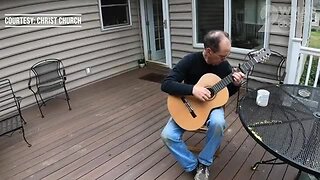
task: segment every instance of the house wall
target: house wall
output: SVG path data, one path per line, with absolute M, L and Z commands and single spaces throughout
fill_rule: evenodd
M 49 58 L 57 58 L 61 59 L 66 69 L 67 75 L 67 88 L 72 90 L 96 81 L 116 75 L 137 67 L 137 60 L 142 58 L 141 40 L 140 35 L 138 10 L 139 6 L 137 0 L 131 0 L 132 27 L 106 31 L 101 31 L 98 0 L 30 0 L 26 1 L 20 0 L 0 1 L 0 56 L 0 78 L 9 78 L 13 84 L 16 95 L 23 97 L 22 106 L 30 105 L 36 101 L 27 87 L 30 67 L 37 62 Z M 8 28 L 4 27 L 4 14 L 14 14 L 24 14 L 34 13 L 41 14 L 45 13 L 50 14 L 82 14 L 82 28 Z M 91 74 L 87 75 L 85 71 L 87 67 L 91 67 Z
M 180 60 L 188 53 L 197 51 L 201 51 L 201 49 L 193 47 L 192 42 L 193 41 L 192 34 L 192 0 L 170 0 L 169 2 L 170 24 L 171 30 L 172 60 L 174 65 Z M 271 29 L 270 34 L 270 38 L 268 43 L 271 49 L 277 51 L 283 55 L 287 57 L 287 52 L 289 36 L 289 27 L 284 27 L 279 29 L 279 21 L 282 19 L 276 18 L 270 26 Z M 243 63 L 244 54 L 236 53 L 231 53 L 228 59 L 231 65 L 236 66 L 240 63 Z M 277 8 L 282 7 L 290 10 L 291 4 L 290 0 L 272 0 L 271 5 L 277 7 Z M 266 66 L 263 68 L 258 70 L 267 77 L 270 75 L 270 72 L 275 72 L 276 65 L 266 63 Z M 290 15 L 283 15 L 282 18 L 290 21 Z

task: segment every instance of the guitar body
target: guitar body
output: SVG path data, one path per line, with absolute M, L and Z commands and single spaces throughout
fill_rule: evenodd
M 193 96 L 184 96 L 190 105 L 197 117 L 192 116 L 184 102 L 180 99 L 182 97 L 169 95 L 167 100 L 167 104 L 169 112 L 176 123 L 182 128 L 189 131 L 196 130 L 202 127 L 205 123 L 208 118 L 210 113 L 212 109 L 222 106 L 226 104 L 229 98 L 229 93 L 227 87 L 225 87 L 217 93 L 209 100 L 204 102 L 199 100 Z M 221 80 L 217 75 L 211 73 L 207 73 L 202 76 L 196 85 L 207 88 L 210 88 Z

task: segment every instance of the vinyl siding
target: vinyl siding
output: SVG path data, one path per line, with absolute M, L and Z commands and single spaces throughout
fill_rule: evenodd
M 142 58 L 142 54 L 140 32 L 138 3 L 137 0 L 131 0 L 131 14 L 132 26 L 128 27 L 111 30 L 101 31 L 99 8 L 97 0 L 84 0 L 80 1 L 74 0 L 30 0 L 28 1 L 16 0 L 10 1 L 1 1 L 0 6 L 0 72 L 1 70 L 0 78 L 9 78 L 13 84 L 16 95 L 23 97 L 22 106 L 26 106 L 36 102 L 31 92 L 27 87 L 30 67 L 37 62 L 49 58 L 56 58 L 61 59 L 66 69 L 67 75 L 67 88 L 70 90 L 75 89 L 93 82 L 119 74 L 138 67 L 137 60 Z M 31 13 L 38 14 L 82 14 L 82 28 L 8 28 L 4 27 L 4 14 L 21 14 L 27 14 Z M 84 70 L 89 66 L 91 69 L 91 74 L 87 75 Z
M 175 64 L 185 55 L 188 53 L 197 51 L 197 49 L 193 48 L 192 41 L 192 1 L 190 0 L 170 0 L 169 3 L 170 28 L 171 32 L 171 36 L 172 58 L 172 63 Z
M 193 39 L 192 25 L 192 0 L 170 0 L 169 2 L 170 24 L 171 28 L 171 32 L 172 60 L 174 65 L 180 60 L 188 53 L 203 50 L 198 48 L 194 48 L 192 44 Z M 287 56 L 287 52 L 289 36 L 289 28 L 285 29 L 282 29 L 282 31 L 278 31 L 275 33 L 270 33 L 270 37 L 269 42 L 270 49 L 280 52 L 282 55 Z M 239 62 L 241 65 L 243 62 L 244 54 L 235 53 L 231 53 L 229 57 L 229 61 L 232 66 L 238 66 Z M 290 0 L 272 0 L 271 4 L 277 7 L 281 6 L 285 6 L 285 8 L 290 8 L 291 6 Z M 266 65 L 263 73 L 266 73 L 266 77 L 268 77 L 268 72 L 273 72 L 276 67 L 271 64 L 266 63 Z M 270 28 L 275 28 L 278 26 L 278 22 L 276 21 L 270 25 Z

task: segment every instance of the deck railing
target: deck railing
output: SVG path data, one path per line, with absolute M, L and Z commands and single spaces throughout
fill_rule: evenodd
M 292 47 L 291 51 L 292 55 L 290 60 L 288 60 L 289 65 L 288 72 L 287 83 L 294 84 L 302 84 L 315 87 L 318 86 L 319 82 L 320 62 L 320 49 L 305 47 L 301 45 L 303 39 L 295 38 L 292 41 Z

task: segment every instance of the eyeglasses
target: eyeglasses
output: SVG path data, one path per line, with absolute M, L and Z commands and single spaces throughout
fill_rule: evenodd
M 218 57 L 219 55 L 219 58 L 223 60 L 224 58 L 225 60 L 227 56 L 228 57 L 230 55 L 230 51 L 228 54 L 224 55 L 220 55 L 216 54 Z
M 230 55 L 230 52 L 229 52 L 225 55 L 221 55 L 216 53 L 211 49 L 209 48 L 207 48 L 211 50 L 209 51 L 213 52 L 211 53 L 217 56 L 222 60 L 223 60 Z

